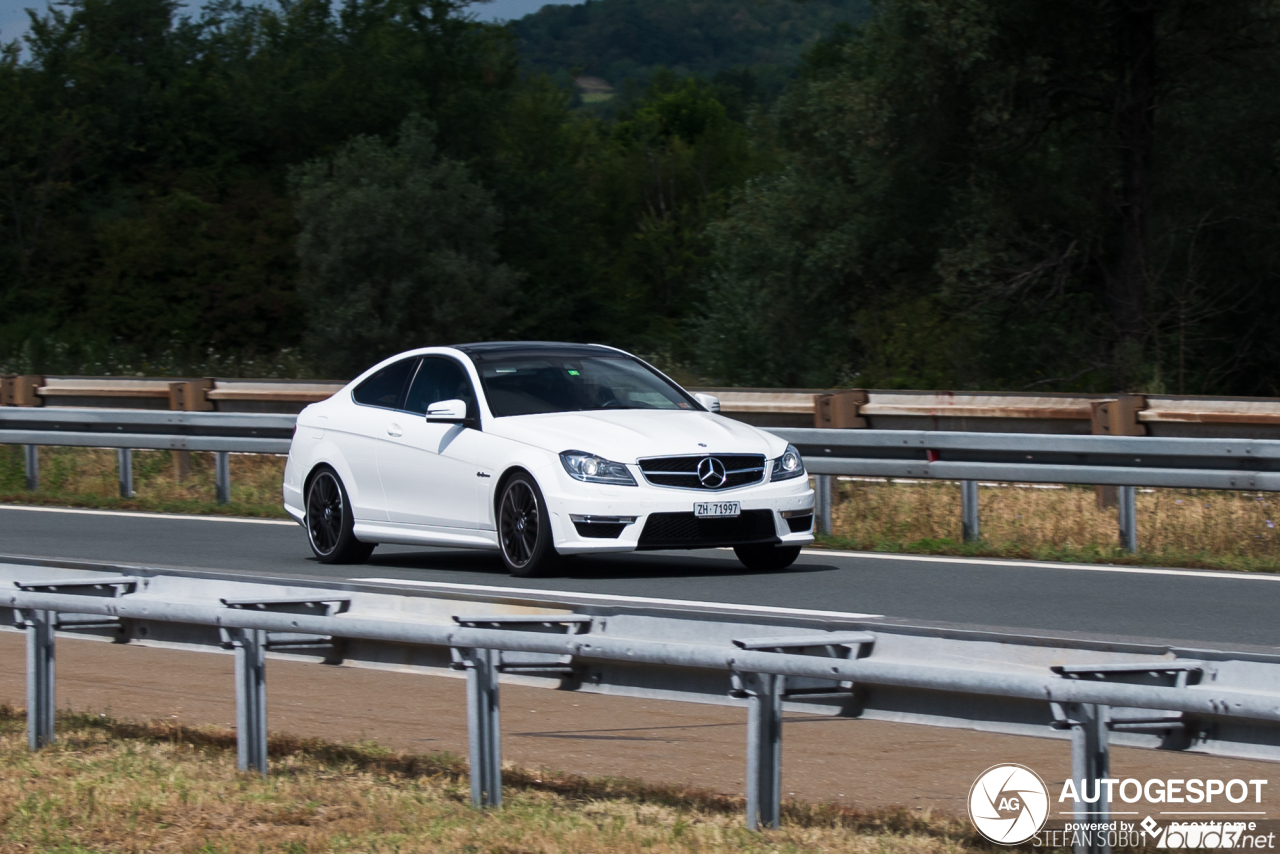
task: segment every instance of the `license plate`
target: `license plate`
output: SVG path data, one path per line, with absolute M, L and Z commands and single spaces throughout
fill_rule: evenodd
M 740 515 L 740 502 L 700 502 L 694 504 L 694 513 L 697 518 L 736 517 Z

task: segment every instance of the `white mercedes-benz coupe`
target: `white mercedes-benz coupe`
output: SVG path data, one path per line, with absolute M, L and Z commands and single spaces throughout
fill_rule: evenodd
M 497 549 L 512 575 L 530 576 L 549 571 L 558 555 L 665 549 L 733 548 L 743 565 L 755 571 L 789 567 L 812 537 L 814 497 L 798 450 L 774 435 L 720 415 L 715 397 L 691 394 L 644 361 L 617 349 L 598 345 L 510 342 L 424 348 L 401 353 L 374 366 L 333 396 L 300 412 L 282 486 L 285 509 L 306 528 L 315 557 L 326 563 L 362 562 L 381 543 Z

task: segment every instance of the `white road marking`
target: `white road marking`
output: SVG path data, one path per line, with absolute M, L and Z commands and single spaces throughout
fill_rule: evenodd
M 814 616 L 844 619 L 862 619 L 879 618 L 884 615 L 876 614 L 838 612 L 751 605 L 604 594 L 596 594 L 550 589 L 537 589 L 441 582 L 431 582 L 408 579 L 349 577 L 350 582 L 414 587 L 441 590 L 523 595 L 532 594 L 562 598 L 616 602 L 622 604 L 652 604 L 670 606 L 686 606 L 705 610 L 709 607 L 756 613 L 789 616 Z
M 1254 573 L 1212 570 L 1202 570 L 1063 563 L 953 557 L 940 555 L 918 555 L 902 553 L 843 551 L 820 549 L 802 549 L 804 554 L 816 556 L 828 556 L 851 557 L 881 560 L 902 560 L 939 563 L 1077 571 L 1179 576 L 1234 580 L 1243 580 L 1280 582 L 1280 573 Z
M 114 511 L 90 509 L 0 504 L 0 510 L 15 510 L 33 512 L 74 514 L 188 521 L 208 521 L 271 525 L 298 526 L 296 522 L 292 521 L 243 517 L 187 514 L 171 514 L 125 511 Z
M 878 560 L 906 560 L 919 562 L 1058 570 L 1194 577 L 1217 579 L 1280 582 L 1280 573 L 1251 573 L 1220 570 L 1202 570 L 1045 562 L 955 557 L 942 555 L 919 555 L 902 553 L 865 552 L 821 549 L 803 549 L 804 554 L 815 556 L 851 557 Z M 0 511 L 7 510 L 185 521 L 206 521 L 295 527 L 299 524 L 295 521 L 244 517 L 100 510 L 84 508 L 71 508 L 0 504 Z M 839 612 L 816 612 L 804 611 L 794 613 L 809 613 L 828 614 L 844 618 L 869 616 Z M 644 601 L 667 603 L 684 601 L 651 599 Z M 492 588 L 496 590 L 524 591 L 520 588 Z M 792 609 L 774 609 L 781 613 L 792 613 Z

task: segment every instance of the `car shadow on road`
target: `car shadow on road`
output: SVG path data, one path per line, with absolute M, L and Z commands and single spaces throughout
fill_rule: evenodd
M 769 572 L 750 572 L 734 557 L 726 553 L 709 556 L 665 553 L 661 554 L 637 554 L 602 556 L 579 556 L 563 560 L 558 576 L 572 578 L 680 578 L 703 577 L 751 577 L 760 578 L 837 570 L 836 566 L 806 563 L 796 563 L 784 570 Z
M 601 556 L 586 555 L 563 558 L 555 569 L 542 578 L 599 579 L 693 578 L 704 577 L 725 578 L 736 577 L 761 578 L 777 576 L 836 571 L 839 567 L 826 563 L 802 562 L 777 572 L 749 572 L 731 555 L 724 553 L 709 555 L 656 553 Z M 497 577 L 509 577 L 499 556 L 495 553 L 467 550 L 433 550 L 429 551 L 375 553 L 368 562 L 368 566 L 472 573 Z

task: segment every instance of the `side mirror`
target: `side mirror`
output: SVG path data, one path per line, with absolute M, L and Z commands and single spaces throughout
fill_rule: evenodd
M 429 405 L 426 417 L 427 422 L 456 423 L 461 423 L 465 421 L 467 416 L 467 406 L 465 401 L 458 399 L 453 399 L 437 402 Z
M 721 408 L 719 398 L 712 395 L 701 393 L 696 393 L 692 396 L 706 409 L 712 412 L 720 412 Z

